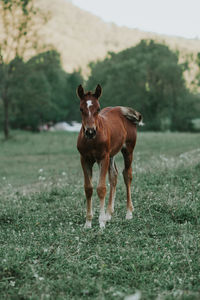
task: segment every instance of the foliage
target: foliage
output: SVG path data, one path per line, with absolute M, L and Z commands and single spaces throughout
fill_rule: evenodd
M 2 35 L 0 41 L 0 52 L 3 62 L 3 63 L 7 64 L 11 61 L 17 57 L 23 58 L 29 56 L 30 58 L 30 53 L 35 54 L 45 46 L 39 37 L 38 33 L 41 27 L 47 20 L 47 14 L 44 14 L 39 8 L 35 6 L 35 0 L 1 0 L 0 3 L 1 28 Z
M 10 87 L 8 96 L 11 100 L 10 111 L 10 123 L 12 128 L 16 128 L 38 130 L 38 126 L 50 122 L 52 123 L 67 120 L 75 120 L 77 111 L 80 114 L 77 108 L 77 104 L 75 91 L 78 84 L 83 80 L 79 72 L 68 74 L 62 69 L 60 61 L 60 55 L 55 51 L 49 51 L 36 55 L 26 62 L 18 58 L 14 59 L 10 64 L 12 67 L 12 75 L 9 84 Z
M 0 0 L 0 7 L 1 30 L 0 45 L 0 99 L 2 100 L 4 113 L 4 134 L 7 139 L 9 135 L 9 117 L 11 102 L 11 98 L 9 97 L 10 89 L 10 83 L 12 80 L 13 75 L 12 71 L 16 69 L 15 62 L 18 62 L 18 59 L 23 59 L 28 56 L 30 56 L 44 48 L 42 40 L 38 38 L 38 32 L 42 23 L 44 24 L 47 20 L 47 14 L 44 15 L 35 5 L 35 0 Z
M 36 0 L 36 2 L 42 11 L 46 13 L 47 7 L 51 17 L 51 24 L 47 23 L 45 24 L 40 32 L 44 44 L 48 43 L 51 37 L 51 42 L 61 55 L 64 68 L 66 72 L 73 72 L 74 69 L 81 67 L 84 75 L 87 76 L 89 71 L 86 65 L 91 61 L 95 61 L 100 58 L 103 59 L 108 51 L 118 52 L 128 47 L 134 46 L 142 39 L 153 39 L 163 41 L 172 49 L 179 49 L 182 60 L 189 56 L 196 55 L 200 48 L 200 42 L 198 39 L 194 40 L 155 34 L 138 30 L 118 26 L 114 24 L 109 24 L 109 25 L 99 18 L 93 15 L 89 16 L 87 12 L 81 10 L 67 1 L 59 0 Z M 191 68 L 191 72 L 187 72 L 186 76 L 189 86 L 195 74 L 195 68 Z M 59 26 L 51 26 L 54 24 L 59 24 Z
M 1 195 L 0 200 L 0 237 L 1 243 L 0 252 L 1 262 L 0 271 L 1 299 L 97 299 L 123 299 L 139 290 L 143 299 L 199 299 L 199 241 L 200 210 L 199 199 L 200 195 L 199 134 L 155 133 L 139 133 L 134 156 L 132 194 L 135 207 L 134 218 L 130 221 L 125 220 L 126 206 L 125 200 L 126 196 L 123 178 L 119 173 L 114 217 L 103 232 L 99 228 L 98 219 L 99 205 L 97 196 L 94 191 L 94 214 L 93 227 L 90 231 L 83 228 L 85 217 L 85 197 L 83 187 L 83 176 L 79 174 L 81 169 L 78 152 L 75 151 L 77 134 L 53 133 L 32 134 L 25 132 L 15 132 L 14 138 L 5 143 L 0 140 L 0 157 L 1 161 L 0 176 Z M 121 173 L 123 167 L 121 156 L 119 156 L 116 162 Z M 98 167 L 94 171 L 94 186 L 96 186 Z
M 187 111 L 188 107 L 192 108 L 190 102 L 192 95 L 187 91 L 183 77 L 183 72 L 187 66 L 178 64 L 178 58 L 177 54 L 171 51 L 167 46 L 150 41 L 143 40 L 137 46 L 125 50 L 117 54 L 109 52 L 109 55 L 105 60 L 90 64 L 91 71 L 91 75 L 88 81 L 88 88 L 94 87 L 97 82 L 101 83 L 104 88 L 104 95 L 101 101 L 103 106 L 114 106 L 119 105 L 128 106 L 132 106 L 143 114 L 146 125 L 146 129 L 157 130 L 167 129 L 178 130 L 189 130 L 192 116 L 189 117 Z
M 76 90 L 78 85 L 83 82 L 83 78 L 81 75 L 81 71 L 79 70 L 80 71 L 76 71 L 68 75 L 67 82 L 67 94 L 68 110 L 69 112 L 67 118 L 68 121 L 72 121 L 74 120 L 81 121 L 81 116 L 79 108 L 79 102 L 76 94 Z

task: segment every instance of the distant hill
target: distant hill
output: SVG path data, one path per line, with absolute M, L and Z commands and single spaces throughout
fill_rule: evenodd
M 45 12 L 49 11 L 51 16 L 51 17 L 47 24 L 41 28 L 41 35 L 45 43 L 51 44 L 55 48 L 61 53 L 62 63 L 65 70 L 71 72 L 75 69 L 81 68 L 84 75 L 88 75 L 88 63 L 99 59 L 103 59 L 108 51 L 112 51 L 117 52 L 121 50 L 135 45 L 140 42 L 141 39 L 152 39 L 167 44 L 171 49 L 181 51 L 181 61 L 187 56 L 192 60 L 192 55 L 194 58 L 199 50 L 200 52 L 200 40 L 193 40 L 156 34 L 148 32 L 144 32 L 137 29 L 130 29 L 126 27 L 120 27 L 114 24 L 106 23 L 96 16 L 73 5 L 70 1 L 62 0 L 36 0 L 38 6 Z M 191 73 L 187 73 L 186 75 L 188 82 L 192 82 L 195 72 L 193 63 L 193 69 Z

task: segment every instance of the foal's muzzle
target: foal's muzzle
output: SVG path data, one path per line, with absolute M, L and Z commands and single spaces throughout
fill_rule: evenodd
M 87 128 L 85 131 L 85 137 L 89 139 L 91 139 L 95 138 L 96 134 L 96 130 L 93 128 Z

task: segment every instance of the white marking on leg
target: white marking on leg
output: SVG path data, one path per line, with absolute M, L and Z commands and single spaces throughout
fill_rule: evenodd
M 110 221 L 112 216 L 111 215 L 109 212 L 106 212 L 106 221 Z
M 112 212 L 114 212 L 114 206 L 115 202 L 116 190 L 113 194 L 112 207 Z
M 103 222 L 98 223 L 100 224 L 100 228 L 105 228 L 105 223 Z
M 116 192 L 114 191 L 112 194 L 112 213 L 114 213 L 114 209 L 115 197 Z M 110 221 L 112 217 L 112 215 L 107 209 L 106 216 L 106 221 Z
M 131 211 L 128 209 L 126 214 L 126 218 L 127 220 L 132 219 L 132 211 Z
M 100 211 L 99 220 L 100 228 L 105 228 L 106 220 L 106 215 L 103 207 Z
M 90 220 L 86 220 L 86 224 L 85 222 L 84 228 L 87 228 L 85 229 L 90 228 L 92 227 L 92 222 Z

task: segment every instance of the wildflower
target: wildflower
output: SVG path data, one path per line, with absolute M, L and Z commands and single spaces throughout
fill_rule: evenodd
M 141 299 L 141 292 L 139 291 L 138 290 L 135 294 L 129 295 L 124 298 L 124 300 L 137 300 Z
M 42 277 L 38 277 L 38 278 L 40 281 L 45 279 Z
M 14 287 L 15 285 L 15 281 L 10 281 L 10 286 Z

